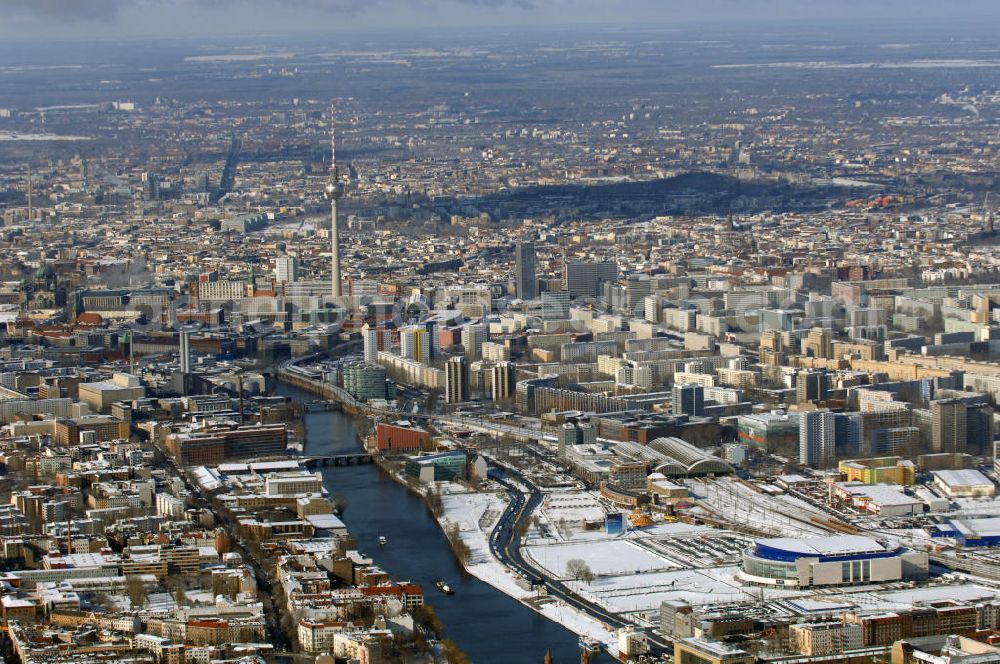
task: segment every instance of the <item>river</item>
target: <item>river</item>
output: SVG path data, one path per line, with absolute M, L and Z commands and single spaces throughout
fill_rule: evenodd
M 576 635 L 488 585 L 464 573 L 453 555 L 445 537 L 422 501 L 373 465 L 322 468 L 324 485 L 331 496 L 339 494 L 347 500 L 342 517 L 359 548 L 395 578 L 419 583 L 444 625 L 446 637 L 456 642 L 475 664 L 542 664 L 546 650 L 551 650 L 555 664 L 570 664 L 581 660 Z M 360 446 L 352 419 L 340 411 L 306 413 L 306 454 L 324 455 L 357 451 Z M 279 394 L 307 401 L 316 397 L 290 386 L 279 384 L 275 390 Z M 433 584 L 435 579 L 443 579 L 456 591 L 453 596 L 445 596 L 437 592 Z M 388 537 L 387 546 L 378 546 L 378 536 Z M 609 661 L 602 655 L 591 662 Z

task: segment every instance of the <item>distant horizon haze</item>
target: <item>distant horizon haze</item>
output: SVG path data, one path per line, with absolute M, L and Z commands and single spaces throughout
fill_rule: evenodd
M 929 0 L 836 0 L 703 0 L 695 3 L 685 0 L 210 0 L 0 0 L 0 37 L 17 42 L 76 39 L 80 40 L 136 37 L 235 36 L 335 33 L 354 30 L 388 29 L 414 33 L 442 28 L 614 26 L 633 25 L 670 27 L 701 23 L 745 24 L 756 29 L 772 25 L 777 28 L 798 23 L 820 28 L 850 21 L 886 31 L 886 39 L 891 39 L 893 26 L 924 19 L 964 21 L 981 28 L 996 22 L 1000 28 L 1000 1 L 973 0 L 944 3 Z

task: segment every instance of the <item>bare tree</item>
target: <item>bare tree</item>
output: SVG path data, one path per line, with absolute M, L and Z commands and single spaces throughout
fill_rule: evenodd
M 466 565 L 470 562 L 472 555 L 472 550 L 461 538 L 459 527 L 457 523 L 448 523 L 444 530 L 447 538 L 451 546 L 456 557 L 462 565 Z
M 588 564 L 583 559 L 569 559 L 566 565 L 566 574 L 576 580 L 581 580 L 588 584 L 593 581 L 594 575 Z
M 138 576 L 132 575 L 127 577 L 126 584 L 126 593 L 130 600 L 133 608 L 138 609 L 144 606 L 147 596 L 147 591 L 145 585 Z
M 455 643 L 449 639 L 445 639 L 441 643 L 444 654 L 447 660 L 448 664 L 471 664 L 471 661 L 468 657 Z
M 441 496 L 432 485 L 428 489 L 425 498 L 426 503 L 431 512 L 435 517 L 439 517 L 443 514 L 444 510 L 443 504 Z

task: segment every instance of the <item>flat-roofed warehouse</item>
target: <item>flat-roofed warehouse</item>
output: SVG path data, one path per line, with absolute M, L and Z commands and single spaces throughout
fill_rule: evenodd
M 944 470 L 934 471 L 934 486 L 950 498 L 973 497 L 993 497 L 996 493 L 996 486 L 991 480 L 978 470 L 972 469 L 963 469 L 959 470 Z
M 947 524 L 937 525 L 931 533 L 932 537 L 950 537 L 956 539 L 960 545 L 970 547 L 985 547 L 1000 546 L 1000 516 L 974 519 L 950 519 Z

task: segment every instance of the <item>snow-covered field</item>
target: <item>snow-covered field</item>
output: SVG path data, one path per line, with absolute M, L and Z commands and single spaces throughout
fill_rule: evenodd
M 580 559 L 585 561 L 594 575 L 632 575 L 645 572 L 675 569 L 679 566 L 669 560 L 628 541 L 618 540 L 608 540 L 567 544 L 532 546 L 525 549 L 525 555 L 533 560 L 552 575 L 563 579 L 567 577 L 567 562 L 572 559 Z
M 604 536 L 602 531 L 583 531 L 583 522 L 601 522 L 606 514 L 605 510 L 592 492 L 576 490 L 549 492 L 536 512 L 537 519 L 547 527 L 547 537 L 542 538 L 546 541 L 563 541 L 599 538 Z M 532 542 L 539 533 L 532 533 L 528 540 Z
M 712 569 L 677 570 L 628 576 L 600 577 L 588 585 L 578 582 L 572 584 L 576 590 L 615 612 L 628 612 L 658 610 L 663 600 L 681 600 L 695 605 L 750 601 L 754 598 L 745 591 L 735 577 L 736 567 L 722 567 Z M 785 594 L 794 594 L 786 590 Z

